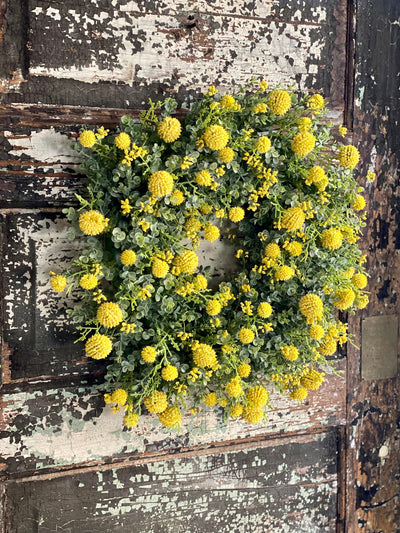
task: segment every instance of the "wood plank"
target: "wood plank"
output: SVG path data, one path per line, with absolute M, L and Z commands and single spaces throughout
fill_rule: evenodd
M 302 434 L 345 424 L 345 389 L 342 377 L 330 376 L 319 391 L 311 392 L 307 401 L 303 405 L 271 392 L 271 403 L 273 408 L 268 414 L 268 423 L 254 426 L 231 420 L 225 424 L 221 414 L 206 408 L 194 418 L 188 411 L 184 416 L 181 432 L 177 434 L 162 427 L 154 416 L 143 415 L 137 428 L 127 431 L 122 429 L 122 413 L 113 414 L 109 406 L 105 406 L 99 384 L 73 383 L 69 385 L 40 379 L 29 385 L 20 384 L 5 386 L 0 421 L 0 462 L 8 475 L 18 475 L 40 471 L 54 471 L 79 465 L 85 466 L 113 462 L 125 461 L 130 458 L 160 456 L 192 449 L 197 453 L 202 449 L 236 443 L 247 443 L 278 435 Z M 341 361 L 337 368 L 345 371 L 345 361 Z
M 149 97 L 156 98 L 163 92 L 173 92 L 181 100 L 195 89 L 204 90 L 211 82 L 226 89 L 255 75 L 266 77 L 270 83 L 292 84 L 299 90 L 313 89 L 322 91 L 330 98 L 332 106 L 343 109 L 346 19 L 346 0 L 315 2 L 311 0 L 299 0 L 289 5 L 281 0 L 240 3 L 225 0 L 211 5 L 204 1 L 185 3 L 119 0 L 118 5 L 91 0 L 83 3 L 71 0 L 51 6 L 39 0 L 31 1 L 24 20 L 29 23 L 29 47 L 16 42 L 21 74 L 12 84 L 11 66 L 5 65 L 0 74 L 4 78 L 2 102 L 22 102 L 121 107 L 143 106 Z M 19 17 L 10 10 L 10 23 Z
M 65 476 L 39 480 L 9 481 L 7 485 L 6 531 L 16 533 L 67 531 L 71 533 L 91 533 L 95 530 L 104 533 L 163 533 L 174 532 L 209 533 L 220 532 L 283 533 L 288 530 L 297 533 L 331 533 L 335 530 L 336 514 L 337 454 L 337 434 L 333 431 L 328 433 L 304 436 L 293 443 L 290 438 L 263 442 L 258 448 L 159 462 L 75 475 L 71 472 Z
M 371 293 L 369 306 L 357 317 L 350 321 L 351 330 L 359 332 L 361 318 L 382 315 L 400 315 L 400 267 L 398 259 L 400 247 L 399 157 L 400 141 L 397 130 L 400 119 L 400 109 L 398 103 L 398 84 L 400 69 L 400 59 L 396 45 L 400 39 L 398 22 L 400 15 L 400 4 L 396 1 L 380 1 L 357 2 L 356 18 L 356 61 L 354 127 L 364 163 L 359 173 L 364 176 L 369 169 L 377 174 L 377 181 L 367 186 L 366 197 L 369 208 L 362 247 L 368 255 L 367 269 L 370 274 L 369 289 Z M 399 485 L 398 473 L 400 469 L 400 445 L 398 421 L 400 389 L 400 374 L 390 379 L 360 380 L 360 354 L 349 345 L 348 388 L 349 408 L 347 446 L 347 482 L 348 490 L 346 531 L 356 531 L 396 533 L 400 524 Z

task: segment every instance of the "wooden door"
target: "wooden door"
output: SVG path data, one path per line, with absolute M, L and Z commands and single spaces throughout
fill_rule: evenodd
M 230 0 L 180 2 L 140 0 L 0 0 L 0 175 L 2 307 L 2 378 L 0 428 L 0 482 L 3 505 L 2 525 L 5 533 L 67 532 L 72 533 L 173 533 L 360 532 L 399 532 L 398 491 L 399 452 L 397 346 L 397 315 L 399 307 L 398 166 L 399 142 L 395 134 L 399 121 L 398 89 L 399 57 L 397 50 L 400 8 L 396 1 L 308 0 L 237 2 Z M 136 114 L 148 101 L 171 93 L 181 101 L 192 90 L 214 84 L 223 90 L 253 75 L 262 76 L 272 84 L 294 85 L 297 90 L 319 90 L 328 98 L 332 119 L 354 131 L 354 143 L 360 147 L 364 162 L 359 174 L 375 171 L 378 179 L 367 188 L 368 216 L 362 247 L 368 255 L 371 297 L 370 306 L 349 320 L 362 352 L 349 345 L 336 362 L 341 376 L 332 375 L 304 405 L 297 406 L 276 397 L 266 426 L 243 426 L 209 414 L 185 419 L 181 435 L 172 434 L 145 418 L 136 431 L 122 431 L 120 416 L 110 414 L 97 390 L 102 373 L 71 340 L 71 328 L 65 327 L 65 307 L 48 291 L 48 264 L 67 261 L 74 255 L 62 209 L 74 204 L 74 193 L 81 190 L 77 156 L 69 146 L 81 124 L 114 126 L 127 109 Z

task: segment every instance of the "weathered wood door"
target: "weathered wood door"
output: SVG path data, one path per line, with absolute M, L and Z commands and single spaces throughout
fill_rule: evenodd
M 0 426 L 0 465 L 4 532 L 135 533 L 280 532 L 306 533 L 335 532 L 399 532 L 398 491 L 399 453 L 397 347 L 397 316 L 399 309 L 399 216 L 398 169 L 400 105 L 398 101 L 400 4 L 395 0 L 282 0 L 239 2 L 232 0 L 157 1 L 153 0 L 0 0 L 0 173 L 2 308 L 2 388 Z M 48 291 L 49 266 L 68 261 L 72 254 L 61 209 L 74 203 L 74 193 L 80 190 L 76 155 L 69 146 L 81 123 L 113 126 L 127 109 L 134 113 L 148 101 L 171 93 L 181 100 L 193 89 L 203 89 L 212 83 L 224 90 L 254 74 L 302 90 L 320 90 L 329 100 L 333 120 L 352 129 L 365 161 L 359 172 L 375 171 L 379 179 L 367 188 L 368 218 L 362 246 L 368 254 L 371 300 L 368 308 L 349 320 L 362 352 L 350 346 L 337 358 L 341 376 L 332 376 L 305 405 L 295 406 L 277 397 L 266 427 L 248 427 L 232 422 L 227 425 L 212 415 L 185 419 L 181 436 L 172 435 L 146 420 L 133 432 L 121 431 L 121 419 L 105 408 L 101 395 L 94 392 L 102 374 L 71 341 L 70 330 L 63 328 L 65 313 L 62 302 Z

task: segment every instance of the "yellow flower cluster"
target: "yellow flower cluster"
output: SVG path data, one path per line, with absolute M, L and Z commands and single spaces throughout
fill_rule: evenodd
M 88 273 L 89 274 L 85 274 L 80 278 L 79 283 L 80 287 L 86 290 L 90 290 L 96 287 L 98 282 L 97 278 L 94 274 Z
M 97 319 L 100 324 L 105 327 L 110 328 L 117 326 L 122 321 L 123 317 L 122 311 L 118 304 L 110 302 L 105 302 L 99 306 L 97 313 Z
M 292 142 L 292 149 L 295 154 L 301 157 L 308 155 L 314 148 L 316 143 L 316 139 L 314 135 L 307 131 L 302 131 L 295 136 Z
M 185 250 L 180 254 L 178 254 L 174 257 L 172 273 L 176 275 L 181 274 L 194 274 L 197 268 L 198 264 L 198 258 L 194 251 L 189 250 Z
M 339 150 L 338 160 L 340 165 L 351 169 L 355 168 L 355 167 L 359 161 L 360 156 L 359 152 L 356 147 L 350 145 L 342 146 Z
M 292 207 L 283 212 L 282 218 L 280 223 L 281 227 L 290 231 L 296 231 L 300 229 L 303 225 L 305 221 L 305 214 L 303 210 L 299 207 Z
M 53 275 L 50 281 L 50 283 L 54 291 L 59 292 L 63 292 L 65 288 L 67 283 L 67 279 L 65 276 L 59 275 Z
M 85 351 L 88 356 L 94 359 L 103 359 L 107 357 L 111 353 L 112 349 L 112 343 L 111 339 L 107 336 L 102 334 L 96 333 L 86 341 L 85 347 Z
M 212 125 L 207 128 L 203 135 L 204 142 L 209 149 L 214 150 L 220 150 L 226 147 L 229 140 L 229 134 L 226 129 L 219 125 Z
M 181 125 L 178 119 L 171 117 L 165 117 L 158 125 L 157 131 L 160 137 L 164 142 L 168 143 L 172 143 L 180 137 L 181 133 Z
M 170 429 L 179 426 L 182 420 L 182 416 L 181 412 L 178 407 L 169 406 L 162 412 L 158 414 L 159 420 L 163 426 Z
M 193 345 L 192 349 L 192 353 L 194 362 L 198 367 L 203 368 L 210 367 L 210 368 L 214 367 L 217 363 L 217 358 L 215 350 L 210 346 L 206 344 L 197 342 Z
M 87 235 L 94 236 L 99 234 L 103 232 L 107 226 L 108 220 L 99 212 L 95 210 L 90 210 L 81 214 L 79 218 L 79 226 L 82 232 Z
M 161 413 L 166 410 L 167 406 L 168 406 L 167 397 L 165 393 L 157 390 L 153 390 L 149 395 L 144 398 L 144 404 L 147 409 L 150 413 L 156 414 Z
M 174 183 L 173 176 L 169 172 L 165 171 L 157 171 L 151 175 L 148 184 L 148 188 L 150 192 L 153 196 L 157 198 L 165 196 L 171 193 L 174 187 Z
M 268 102 L 268 106 L 271 112 L 276 115 L 281 116 L 285 114 L 289 109 L 291 105 L 291 99 L 289 93 L 286 91 L 277 89 L 271 92 L 269 96 Z

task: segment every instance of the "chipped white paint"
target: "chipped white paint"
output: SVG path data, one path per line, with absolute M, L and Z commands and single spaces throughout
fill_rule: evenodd
M 23 155 L 29 157 L 30 159 L 44 163 L 50 163 L 54 165 L 52 168 L 56 168 L 56 163 L 58 163 L 57 170 L 65 170 L 64 165 L 78 164 L 79 160 L 77 152 L 72 149 L 71 139 L 66 135 L 56 131 L 53 127 L 34 132 L 29 136 L 20 136 L 16 137 L 14 132 L 4 131 L 4 135 L 13 147 L 9 152 L 9 154 L 19 158 Z
M 6 458 L 21 454 L 24 457 L 34 457 L 40 469 L 46 459 L 59 466 L 87 462 L 121 454 L 143 453 L 157 447 L 165 449 L 162 443 L 177 434 L 162 427 L 155 416 L 142 415 L 138 427 L 130 431 L 122 431 L 122 412 L 114 414 L 109 406 L 105 407 L 99 416 L 87 421 L 83 420 L 90 408 L 81 408 L 82 404 L 89 405 L 93 394 L 82 388 L 76 392 L 66 389 L 18 393 L 7 395 L 4 410 L 4 417 L 8 422 L 4 429 L 10 431 L 10 439 L 4 438 L 4 447 L 0 439 L 0 449 L 4 449 Z M 300 405 L 271 391 L 271 402 L 275 409 L 267 413 L 268 423 L 254 426 L 238 421 L 230 420 L 224 424 L 221 416 L 208 409 L 194 417 L 188 413 L 184 416 L 180 434 L 186 435 L 185 446 L 198 446 L 267 434 L 278 434 L 304 430 L 314 424 L 327 425 L 329 416 L 335 417 L 342 407 L 340 398 L 332 392 L 335 386 L 324 392 L 324 385 L 316 395 L 310 394 L 310 403 L 308 407 Z M 37 420 L 37 424 L 18 433 L 18 440 L 13 439 L 13 421 L 16 415 L 27 416 L 31 425 L 35 414 L 30 412 L 30 406 L 44 403 L 49 406 L 49 413 Z M 51 422 L 54 413 L 62 420 L 62 424 Z M 321 412 L 321 404 L 330 406 Z
M 296 75 L 303 74 L 303 83 L 308 74 L 315 75 L 314 61 L 319 59 L 324 45 L 324 38 L 312 42 L 311 33 L 316 28 L 311 24 L 291 23 L 275 21 L 264 22 L 255 18 L 242 18 L 204 15 L 202 19 L 203 26 L 201 36 L 196 31 L 178 38 L 174 32 L 183 30 L 180 18 L 169 15 L 148 13 L 131 16 L 121 13 L 109 19 L 108 29 L 110 35 L 102 31 L 102 39 L 113 39 L 116 34 L 121 40 L 121 45 L 117 50 L 112 69 L 101 68 L 93 55 L 91 62 L 81 67 L 49 68 L 38 59 L 31 64 L 30 75 L 72 79 L 90 83 L 102 81 L 122 82 L 130 85 L 139 82 L 144 86 L 153 81 L 167 82 L 178 75 L 181 85 L 196 89 L 203 90 L 214 80 L 221 86 L 227 87 L 244 82 L 253 75 L 263 75 L 270 83 L 296 84 Z M 87 15 L 70 11 L 77 25 L 84 27 L 88 24 Z M 132 35 L 144 37 L 136 41 L 132 39 Z M 235 51 L 233 56 L 228 55 L 229 50 Z M 126 11 L 136 11 L 133 6 Z M 75 31 L 72 24 L 70 32 Z M 87 46 L 91 45 L 89 36 Z M 323 18 L 322 11 L 318 18 Z

